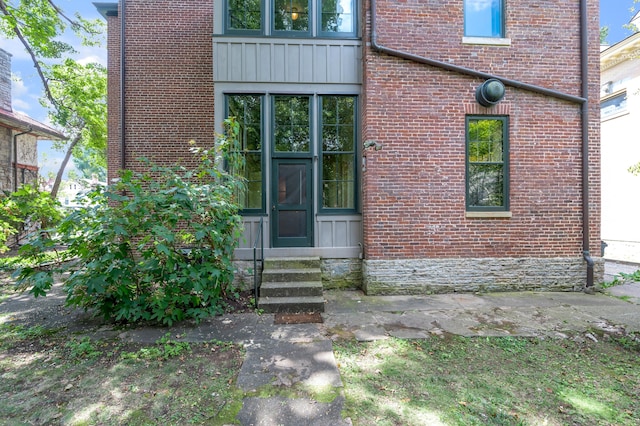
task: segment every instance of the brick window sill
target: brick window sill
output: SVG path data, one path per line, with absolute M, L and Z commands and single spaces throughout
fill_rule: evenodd
M 511 218 L 513 214 L 509 211 L 467 211 L 465 214 L 467 218 Z

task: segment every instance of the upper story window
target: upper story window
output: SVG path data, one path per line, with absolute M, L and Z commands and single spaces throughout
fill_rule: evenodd
M 622 92 L 606 98 L 602 100 L 600 105 L 601 113 L 601 119 L 603 120 L 617 116 L 627 112 L 627 95 L 626 91 Z
M 356 8 L 356 0 L 226 0 L 225 33 L 234 34 L 275 36 L 330 37 L 343 37 L 347 38 L 356 37 L 357 33 Z
M 465 37 L 477 37 L 502 38 L 505 36 L 504 23 L 505 19 L 504 6 L 504 0 L 464 0 L 464 33 Z

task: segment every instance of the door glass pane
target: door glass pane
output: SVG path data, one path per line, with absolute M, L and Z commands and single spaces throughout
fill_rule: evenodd
M 310 146 L 310 99 L 306 96 L 274 96 L 274 137 L 275 151 L 280 152 L 309 152 Z
M 278 237 L 307 237 L 306 220 L 307 211 L 292 210 L 294 211 L 280 211 L 278 219 Z
M 306 187 L 306 168 L 304 164 L 280 164 L 279 168 L 278 191 L 278 203 L 282 205 L 301 205 L 305 204 L 307 200 Z

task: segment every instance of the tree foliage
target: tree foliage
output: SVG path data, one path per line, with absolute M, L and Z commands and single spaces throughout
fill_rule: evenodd
M 59 203 L 48 195 L 29 185 L 24 185 L 13 193 L 0 195 L 0 253 L 4 252 L 28 241 L 32 233 L 41 228 L 49 228 L 60 222 L 62 215 Z
M 73 45 L 63 41 L 63 35 L 71 31 L 82 46 L 96 46 L 100 44 L 105 25 L 99 20 L 85 20 L 78 14 L 70 18 L 53 0 L 0 0 L 0 34 L 8 38 L 18 38 L 30 57 L 43 85 L 44 94 L 41 103 L 48 108 L 51 121 L 69 135 L 70 139 L 64 146 L 67 151 L 66 156 L 60 167 L 51 196 L 55 198 L 64 170 L 76 146 L 92 147 L 102 153 L 102 158 L 106 157 L 106 69 L 97 63 L 81 64 L 71 58 L 77 53 Z M 64 147 L 58 144 L 58 148 Z
M 228 119 L 226 137 L 219 137 L 217 159 L 212 150 L 194 149 L 199 158 L 199 166 L 191 170 L 181 167 L 168 168 L 151 165 L 146 173 L 124 171 L 119 181 L 105 188 L 99 188 L 89 194 L 92 205 L 76 211 L 62 221 L 60 226 L 23 247 L 22 254 L 34 260 L 33 264 L 54 247 L 67 247 L 54 264 L 37 267 L 24 267 L 16 272 L 17 288 L 30 291 L 36 297 L 46 295 L 53 283 L 55 273 L 71 272 L 64 285 L 68 304 L 90 309 L 107 319 L 125 322 L 152 321 L 169 325 L 184 319 L 199 320 L 223 310 L 221 300 L 232 291 L 233 268 L 232 263 L 233 253 L 241 234 L 241 221 L 235 195 L 244 184 L 243 179 L 221 170 L 219 164 L 227 163 L 232 171 L 241 169 L 242 156 L 238 154 L 237 141 L 238 124 Z

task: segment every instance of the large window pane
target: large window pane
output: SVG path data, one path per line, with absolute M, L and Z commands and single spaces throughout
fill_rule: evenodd
M 356 193 L 355 189 L 356 183 L 356 155 L 355 151 L 356 141 L 356 98 L 351 96 L 321 96 L 322 112 L 321 120 L 322 152 L 322 209 L 355 209 Z
M 306 96 L 274 96 L 274 144 L 276 152 L 309 152 L 310 148 L 310 99 Z
M 247 184 L 247 189 L 244 194 L 238 194 L 243 210 L 263 210 L 263 199 L 262 140 L 262 113 L 261 109 L 262 101 L 262 95 L 227 95 L 228 117 L 235 117 L 240 127 L 239 140 L 245 160 L 245 167 L 241 174 L 245 177 Z
M 321 26 L 320 31 L 330 33 L 355 33 L 355 4 L 354 0 L 321 0 Z
M 471 209 L 506 210 L 508 206 L 507 169 L 507 117 L 478 118 L 470 117 L 467 122 L 467 208 Z
M 236 30 L 259 31 L 262 29 L 262 25 L 261 0 L 227 0 L 227 29 Z
M 273 12 L 274 28 L 275 31 L 292 31 L 307 32 L 310 30 L 309 21 L 309 3 L 296 0 L 274 0 L 274 8 Z
M 464 16 L 465 36 L 478 37 L 504 37 L 504 19 L 503 0 L 464 0 Z

